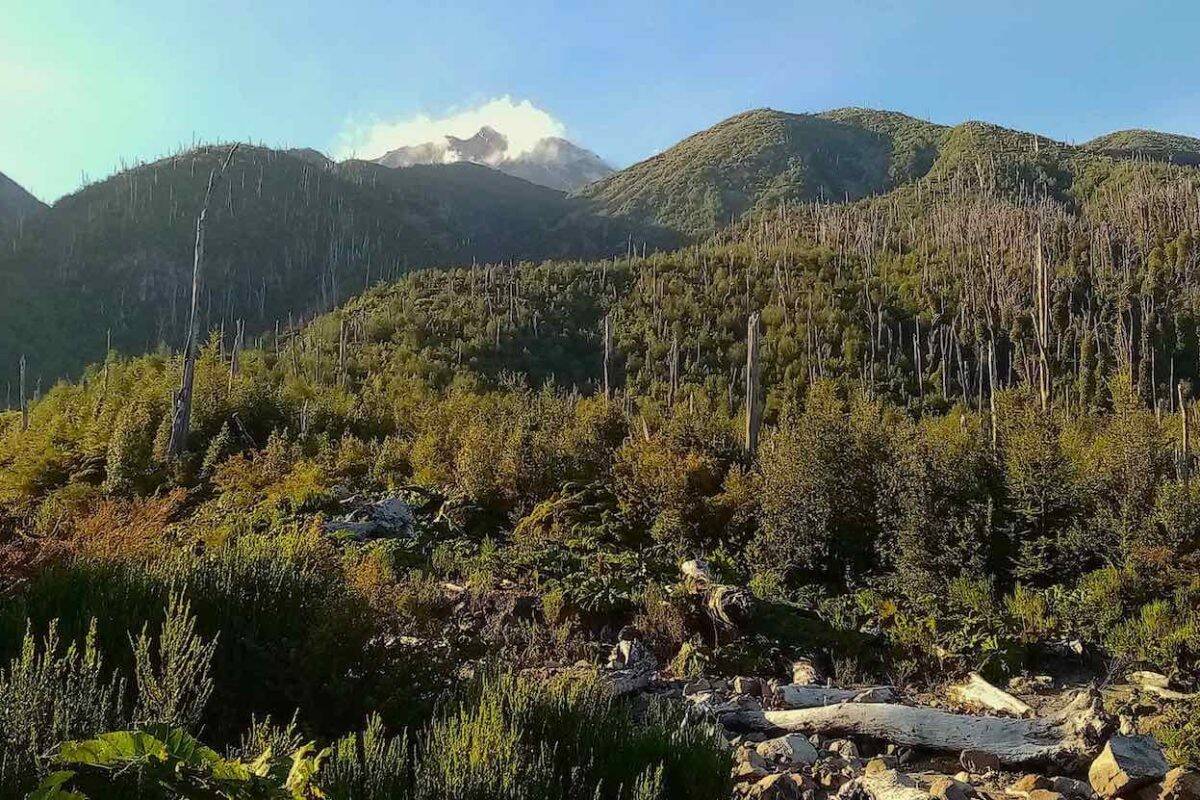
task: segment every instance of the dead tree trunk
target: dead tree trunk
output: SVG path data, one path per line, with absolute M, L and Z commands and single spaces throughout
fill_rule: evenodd
M 1190 478 L 1190 435 L 1189 416 L 1184 394 L 1183 381 L 1177 384 L 1177 392 L 1182 431 L 1181 456 L 1181 467 L 1180 471 L 1182 480 L 1186 484 Z
M 184 349 L 183 370 L 180 387 L 174 398 L 172 424 L 168 450 L 169 457 L 174 460 L 182 456 L 186 448 L 186 440 L 189 432 L 196 357 L 200 332 L 199 299 L 202 274 L 206 217 L 213 189 L 217 179 L 227 168 L 238 146 L 234 144 L 230 149 L 222 166 L 210 173 L 203 204 L 196 221 L 196 230 L 189 325 Z
M 29 412 L 27 398 L 27 369 L 26 358 L 23 353 L 20 358 L 19 367 L 19 395 L 21 415 L 21 430 L 24 431 L 28 430 L 29 422 Z
M 750 316 L 747 327 L 747 356 L 745 382 L 745 397 L 746 419 L 745 448 L 751 458 L 756 453 L 761 422 L 761 409 L 758 402 L 760 374 L 759 359 L 759 312 L 753 312 Z
M 228 387 L 228 391 L 232 393 L 234 383 L 240 372 L 240 355 L 241 351 L 244 346 L 244 321 L 238 320 L 236 324 L 235 338 L 232 346 Z
M 611 312 L 604 317 L 603 345 L 604 349 L 603 360 L 603 376 L 604 396 L 606 400 L 611 399 L 610 366 L 611 361 L 612 341 Z
M 340 319 L 339 332 L 338 367 L 338 379 L 339 385 L 345 385 L 347 381 L 347 362 L 348 332 L 345 318 Z

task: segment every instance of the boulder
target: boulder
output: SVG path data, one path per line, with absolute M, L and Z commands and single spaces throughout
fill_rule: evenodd
M 390 497 L 362 505 L 346 514 L 324 522 L 324 532 L 353 538 L 364 539 L 388 536 L 411 536 L 414 532 L 415 515 L 408 503 L 397 497 Z
M 1130 797 L 1141 788 L 1164 778 L 1168 770 L 1168 765 L 1161 749 L 1153 737 L 1146 735 L 1118 736 L 1112 738 L 1091 765 L 1088 774 L 1089 782 L 1096 793 L 1103 797 Z
M 800 800 L 804 795 L 804 780 L 802 776 L 785 773 L 780 773 L 767 776 L 754 784 L 744 796 L 756 800 Z
M 1184 768 L 1176 768 L 1169 771 L 1162 781 L 1148 785 L 1139 791 L 1136 795 L 1136 800 L 1200 800 L 1200 774 Z
M 756 781 L 768 775 L 769 771 L 765 759 L 758 753 L 754 747 L 744 745 L 735 750 L 735 763 L 732 773 L 734 779 L 739 782 L 750 781 Z
M 757 753 L 769 762 L 780 763 L 788 766 L 811 765 L 817 761 L 818 753 L 805 736 L 794 733 L 759 743 L 756 748 Z
M 978 796 L 977 790 L 968 783 L 948 777 L 943 776 L 935 779 L 928 789 L 930 796 L 939 800 L 975 800 Z
M 1069 800 L 1094 800 L 1096 796 L 1094 790 L 1087 782 L 1064 776 L 1055 776 L 1051 778 L 1051 789 Z

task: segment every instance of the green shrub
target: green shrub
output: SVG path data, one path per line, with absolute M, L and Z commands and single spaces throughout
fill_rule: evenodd
M 0 672 L 0 798 L 20 798 L 31 788 L 53 749 L 62 741 L 72 737 L 93 735 L 126 723 L 122 681 L 108 672 L 98 649 L 94 621 L 80 644 L 73 641 L 64 648 L 56 623 L 51 621 L 44 638 L 38 640 L 30 626 L 21 643 L 20 652 Z

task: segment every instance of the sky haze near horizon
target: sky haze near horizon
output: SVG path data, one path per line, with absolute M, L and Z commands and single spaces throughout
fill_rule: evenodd
M 343 158 L 453 125 L 462 131 L 496 113 L 527 137 L 546 132 L 564 136 L 622 168 L 740 111 L 765 106 L 798 113 L 852 105 L 896 110 L 949 125 L 976 118 L 1079 143 L 1112 130 L 1142 126 L 1200 137 L 1200 52 L 1192 36 L 1200 22 L 1200 4 L 1185 2 L 907 2 L 777 3 L 613 2 L 572 4 L 541 1 L 426 3 L 347 0 L 341 3 L 213 0 L 205 4 L 136 0 L 0 0 L 0 170 L 48 202 L 138 160 L 151 160 L 196 142 L 239 139 L 275 146 L 309 146 Z

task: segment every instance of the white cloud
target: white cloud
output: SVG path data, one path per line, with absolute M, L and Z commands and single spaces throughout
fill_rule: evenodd
M 352 157 L 373 159 L 399 147 L 431 142 L 441 143 L 446 135 L 469 139 L 483 126 L 489 126 L 503 134 L 508 141 L 508 156 L 513 157 L 532 149 L 538 140 L 550 136 L 565 136 L 565 125 L 547 112 L 535 106 L 528 100 L 515 101 L 507 94 L 472 108 L 451 110 L 443 116 L 433 117 L 423 113 L 397 121 L 374 120 L 365 123 L 352 120 L 347 121 L 339 135 L 335 153 L 339 159 Z

